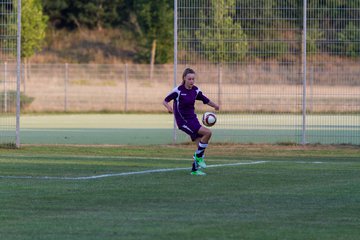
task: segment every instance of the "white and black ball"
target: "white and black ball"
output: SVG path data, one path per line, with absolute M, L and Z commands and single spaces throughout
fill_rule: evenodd
M 212 112 L 205 112 L 203 115 L 202 120 L 203 124 L 208 127 L 212 127 L 216 123 L 217 119 L 216 114 Z

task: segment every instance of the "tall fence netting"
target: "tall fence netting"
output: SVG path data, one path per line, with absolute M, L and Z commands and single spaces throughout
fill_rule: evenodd
M 215 101 L 220 102 L 221 109 L 216 131 L 230 141 L 258 142 L 337 143 L 359 143 L 360 131 L 359 109 L 360 105 L 359 54 L 359 1 L 337 1 L 283 1 L 207 0 L 198 1 L 180 0 L 177 5 L 177 69 L 179 77 L 183 68 L 190 66 L 196 69 L 198 74 L 198 85 Z M 208 110 L 200 105 L 202 111 Z
M 16 115 L 17 113 L 17 84 L 18 80 L 17 56 L 18 52 L 17 50 L 18 44 L 17 40 L 18 32 L 18 14 L 17 7 L 18 5 L 16 0 L 1 0 L 0 3 L 0 64 L 0 110 L 1 114 L 0 119 L 0 145 L 5 147 L 18 145 L 18 132 Z
M 216 0 L 177 0 L 176 17 L 176 84 L 180 84 L 183 68 L 192 67 L 197 73 L 196 83 L 209 98 L 221 105 L 217 124 L 212 128 L 215 134 L 212 141 L 231 142 L 276 143 L 340 143 L 360 144 L 360 25 L 360 3 L 356 1 L 308 1 L 304 12 L 304 1 Z M 26 112 L 165 112 L 161 102 L 174 86 L 173 64 L 157 65 L 153 68 L 148 65 L 132 64 L 35 64 L 30 62 L 23 67 L 21 109 Z M 14 1 L 1 1 L 0 83 L 1 123 L 1 143 L 11 143 L 15 137 L 16 51 L 16 11 Z M 188 141 L 187 135 L 175 130 L 177 142 Z M 199 114 L 212 109 L 198 102 L 196 107 Z

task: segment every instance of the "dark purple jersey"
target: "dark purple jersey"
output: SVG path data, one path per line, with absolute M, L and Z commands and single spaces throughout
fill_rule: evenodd
M 175 117 L 178 124 L 191 119 L 196 118 L 195 109 L 195 100 L 199 100 L 206 104 L 210 101 L 206 96 L 202 94 L 201 90 L 198 87 L 194 86 L 190 89 L 186 89 L 184 85 L 180 85 L 172 90 L 169 94 L 165 99 L 166 102 L 173 100 L 173 108 Z

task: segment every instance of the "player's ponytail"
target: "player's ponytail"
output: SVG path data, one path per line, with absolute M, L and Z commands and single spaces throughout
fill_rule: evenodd
M 186 68 L 183 73 L 182 78 L 182 84 L 180 85 L 184 85 L 185 83 L 185 78 L 187 74 L 195 74 L 195 71 L 194 70 L 190 68 Z

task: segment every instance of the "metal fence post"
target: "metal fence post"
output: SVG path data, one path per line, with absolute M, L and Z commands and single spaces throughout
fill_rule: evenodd
M 307 36 L 307 0 L 303 0 L 303 31 L 302 46 L 303 44 L 302 51 L 302 66 L 303 78 L 303 82 L 302 111 L 302 137 L 301 144 L 305 145 L 306 143 L 306 90 L 307 60 L 307 50 L 306 46 L 307 40 L 306 42 Z
M 312 64 L 311 68 L 310 83 L 310 111 L 312 114 L 313 110 L 313 92 L 314 76 L 314 67 Z
M 68 63 L 65 63 L 65 71 L 64 86 L 64 111 L 67 112 L 67 106 L 68 98 L 67 93 L 68 89 L 67 91 L 68 77 L 69 77 L 68 72 Z
M 127 112 L 128 104 L 128 64 L 125 64 L 125 71 L 124 78 L 125 76 L 124 85 L 124 112 Z
M 17 13 L 17 60 L 16 58 L 17 66 L 17 72 L 16 91 L 17 91 L 16 98 L 16 135 L 15 139 L 16 147 L 20 149 L 20 103 L 21 99 L 20 96 L 21 74 L 21 0 L 18 0 Z
M 22 77 L 23 83 L 23 93 L 26 94 L 26 85 L 29 78 L 30 67 L 30 63 L 28 61 L 25 61 L 24 65 L 23 63 L 23 73 Z
M 221 90 L 222 84 L 222 65 L 220 62 L 218 65 L 218 104 L 221 108 L 221 100 L 222 88 Z
M 251 107 L 251 82 L 250 84 L 251 80 L 250 78 L 251 74 L 251 67 L 250 65 L 245 69 L 246 73 L 246 77 L 247 91 L 247 111 L 250 111 Z
M 4 62 L 4 111 L 6 114 L 7 110 L 7 62 Z
M 178 42 L 178 25 L 177 20 L 178 22 L 178 15 L 177 17 L 178 11 L 178 1 L 176 0 L 174 0 L 174 76 L 173 83 L 175 88 L 177 84 L 177 66 L 178 62 L 177 60 L 178 50 L 177 46 Z M 173 121 L 173 144 L 175 144 L 177 139 L 176 121 L 174 116 Z

